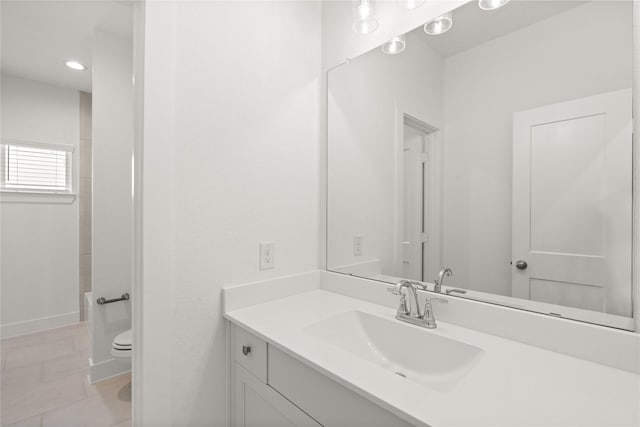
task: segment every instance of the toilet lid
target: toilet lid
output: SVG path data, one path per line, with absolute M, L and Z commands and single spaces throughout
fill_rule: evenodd
M 126 349 L 130 349 L 132 344 L 132 330 L 128 330 L 118 335 L 117 335 L 113 341 L 113 347 L 115 348 Z

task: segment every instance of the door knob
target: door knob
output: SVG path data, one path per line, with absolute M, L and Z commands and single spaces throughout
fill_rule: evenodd
M 518 260 L 515 265 L 516 265 L 516 269 L 517 268 L 520 270 L 525 270 L 528 266 L 527 262 L 523 260 Z

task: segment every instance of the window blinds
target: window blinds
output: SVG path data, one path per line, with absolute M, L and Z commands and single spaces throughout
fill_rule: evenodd
M 3 140 L 0 146 L 0 170 L 1 176 L 0 189 L 5 191 L 28 192 L 57 192 L 70 193 L 72 189 L 71 171 L 73 146 L 19 142 L 8 142 Z

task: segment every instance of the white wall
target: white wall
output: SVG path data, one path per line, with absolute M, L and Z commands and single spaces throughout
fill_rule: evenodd
M 439 129 L 443 129 L 443 60 L 434 50 L 422 43 L 418 36 L 412 34 L 407 37 L 406 50 L 400 55 L 386 55 L 378 48 L 345 66 L 329 71 L 328 118 L 328 136 L 331 144 L 328 148 L 328 168 L 329 186 L 328 201 L 330 212 L 328 219 L 328 268 L 334 270 L 339 267 L 376 260 L 380 261 L 380 273 L 397 277 L 400 273 L 395 271 L 394 256 L 401 236 L 397 233 L 399 196 L 398 187 L 403 178 L 400 169 L 403 141 L 398 141 L 398 117 L 405 113 Z M 363 256 L 353 256 L 353 236 L 363 236 Z
M 444 67 L 445 79 L 445 103 L 444 250 L 443 262 L 454 270 L 454 284 L 465 288 L 505 295 L 511 295 L 511 242 L 512 116 L 515 112 L 596 94 L 630 87 L 632 79 L 632 43 L 631 25 L 618 25 L 627 18 L 631 24 L 631 5 L 627 2 L 602 2 L 596 1 L 578 7 L 446 59 Z M 594 28 L 607 28 L 607 31 L 594 31 Z
M 133 136 L 133 90 L 132 81 L 133 69 L 132 40 L 97 31 L 94 35 L 92 77 L 92 113 L 93 176 L 92 225 L 92 282 L 94 299 L 104 297 L 108 299 L 120 297 L 124 293 L 131 293 L 133 244 L 132 172 Z M 96 304 L 93 308 L 91 378 L 93 382 L 130 370 L 130 361 L 123 359 L 114 359 L 110 354 L 113 338 L 131 327 L 131 301 L 124 301 L 101 306 Z
M 220 290 L 223 285 L 305 271 L 318 267 L 318 197 L 320 66 L 320 5 L 316 2 L 228 2 L 180 2 L 146 6 L 146 62 L 145 85 L 143 285 L 144 303 L 144 358 L 152 365 L 144 373 L 143 419 L 166 425 L 225 425 L 226 419 L 225 327 L 221 317 Z M 259 272 L 258 242 L 275 241 L 275 269 Z M 159 355 L 168 364 L 154 363 L 150 348 L 171 352 L 170 359 Z M 148 384 L 169 385 L 171 389 L 148 388 Z M 154 374 L 170 376 L 170 381 L 151 378 Z M 160 405 L 172 402 L 171 409 Z
M 61 326 L 77 322 L 79 317 L 78 308 L 78 203 L 31 203 L 3 201 L 0 205 L 1 229 L 0 238 L 1 262 L 2 338 Z M 3 138 L 79 146 L 79 92 L 7 75 L 1 75 L 1 129 Z M 73 170 L 73 189 L 78 192 L 78 167 Z M 76 149 L 72 157 L 77 167 L 78 153 Z

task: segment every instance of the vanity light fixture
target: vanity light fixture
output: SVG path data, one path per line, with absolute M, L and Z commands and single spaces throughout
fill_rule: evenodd
M 353 30 L 359 34 L 368 34 L 373 32 L 379 27 L 379 23 L 376 17 L 376 7 L 375 0 L 355 0 L 353 3 L 353 11 L 354 15 Z
M 479 3 L 479 7 L 483 10 L 494 10 L 502 7 L 506 5 L 510 0 L 479 0 L 478 5 Z
M 77 71 L 82 71 L 86 69 L 86 67 L 82 64 L 76 61 L 70 60 L 69 60 L 65 62 L 65 64 L 67 67 Z
M 452 12 L 448 12 L 428 22 L 424 26 L 424 30 L 426 34 L 433 35 L 437 35 L 442 34 L 450 30 L 453 24 L 452 16 Z
M 384 44 L 383 44 L 381 48 L 384 53 L 392 55 L 401 53 L 405 50 L 406 44 L 405 35 L 402 35 L 395 37 Z
M 398 7 L 405 9 L 410 10 L 418 8 L 424 4 L 426 0 L 398 0 Z

